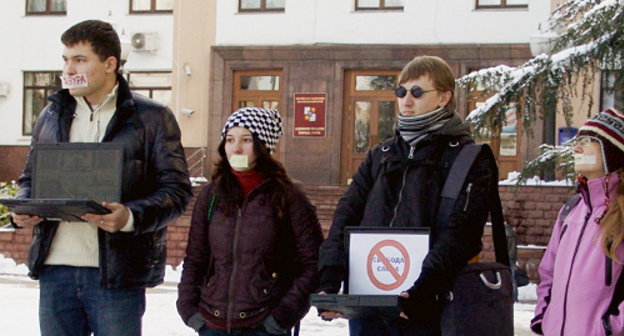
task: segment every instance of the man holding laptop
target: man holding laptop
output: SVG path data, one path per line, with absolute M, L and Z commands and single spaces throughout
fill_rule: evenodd
M 85 213 L 79 221 L 56 221 L 26 214 L 12 214 L 13 222 L 18 227 L 33 228 L 33 237 L 28 264 L 31 278 L 40 279 L 40 298 L 39 317 L 42 336 L 71 335 L 141 335 L 141 318 L 145 309 L 145 287 L 153 287 L 163 282 L 166 252 L 166 225 L 182 214 L 191 196 L 191 187 L 177 122 L 169 109 L 147 98 L 131 93 L 126 81 L 119 73 L 121 48 L 119 38 L 110 24 L 95 20 L 88 20 L 72 26 L 60 37 L 64 47 L 63 89 L 49 98 L 51 102 L 41 113 L 33 132 L 31 147 L 24 170 L 18 181 L 20 189 L 16 198 L 30 198 L 31 193 L 35 144 L 48 143 L 97 143 L 102 142 L 118 144 L 123 148 L 123 158 L 120 202 L 102 202 L 111 213 L 103 214 Z
M 328 237 L 320 247 L 320 294 L 337 293 L 347 276 L 347 252 L 344 242 L 351 227 L 385 227 L 394 229 L 417 228 L 430 228 L 432 238 L 416 280 L 398 287 L 400 311 L 392 319 L 375 315 L 349 320 L 351 336 L 411 335 L 440 335 L 441 300 L 451 289 L 456 277 L 470 259 L 478 255 L 481 249 L 481 238 L 493 193 L 496 193 L 497 171 L 491 152 L 481 151 L 471 167 L 455 203 L 448 221 L 437 223 L 441 200 L 441 193 L 451 166 L 463 145 L 472 143 L 469 127 L 455 111 L 454 93 L 455 80 L 449 65 L 439 57 L 418 56 L 405 66 L 399 76 L 395 93 L 399 110 L 395 136 L 372 148 L 354 176 L 349 189 L 339 201 Z M 319 313 L 325 319 L 341 317 L 341 313 L 329 310 Z M 407 273 L 399 264 L 396 276 Z M 348 285 L 355 277 L 366 277 L 367 274 L 352 274 Z M 392 267 L 391 260 L 386 263 L 388 269 Z M 378 249 L 377 258 L 382 254 Z

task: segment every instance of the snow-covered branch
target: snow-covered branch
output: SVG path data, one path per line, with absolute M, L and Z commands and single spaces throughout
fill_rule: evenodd
M 517 67 L 502 65 L 476 71 L 457 80 L 458 86 L 473 89 L 478 87 L 482 95 L 476 99 L 489 96 L 486 100 L 469 113 L 467 120 L 477 128 L 497 129 L 504 117 L 504 111 L 510 106 L 516 107 L 518 118 L 528 122 L 524 126 L 528 128 L 531 121 L 536 120 L 536 112 L 543 113 L 538 107 L 547 104 L 554 107 L 559 102 L 563 103 L 562 111 L 565 115 L 571 111 L 571 107 L 567 105 L 576 92 L 576 85 L 580 79 L 583 84 L 583 90 L 589 90 L 587 83 L 591 82 L 603 64 L 621 64 L 622 55 L 619 51 L 624 45 L 624 0 L 604 0 L 597 4 L 595 0 L 568 0 L 556 9 L 549 20 L 551 28 L 566 27 L 567 29 L 555 42 L 555 53 L 551 56 L 544 54 L 539 55 Z M 592 103 L 590 96 L 590 107 Z
M 457 80 L 458 86 L 472 90 L 468 96 L 472 99 L 480 102 L 468 115 L 467 119 L 474 127 L 476 133 L 491 132 L 496 135 L 505 123 L 507 110 L 515 108 L 517 119 L 522 121 L 523 130 L 531 136 L 533 123 L 541 118 L 546 118 L 548 113 L 560 113 L 565 117 L 566 123 L 570 124 L 573 114 L 580 113 L 578 106 L 572 106 L 573 98 L 580 96 L 582 102 L 586 102 L 588 115 L 592 109 L 594 101 L 593 86 L 603 68 L 613 72 L 615 83 L 610 83 L 611 88 L 624 88 L 624 4 L 624 0 L 567 0 L 553 11 L 548 23 L 551 32 L 556 32 L 559 36 L 552 44 L 552 55 L 541 54 L 516 67 L 501 65 L 471 73 Z M 551 171 L 556 168 L 566 177 L 571 178 L 573 167 L 569 148 L 556 146 L 542 145 L 539 156 L 526 164 L 521 176 L 531 176 L 547 170 Z

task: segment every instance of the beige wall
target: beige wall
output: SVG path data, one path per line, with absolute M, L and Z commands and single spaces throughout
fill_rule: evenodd
M 578 128 L 587 121 L 588 118 L 599 112 L 601 101 L 601 96 L 600 92 L 601 86 L 601 74 L 597 73 L 593 82 L 588 89 L 588 93 L 583 97 L 582 89 L 583 85 L 580 78 L 576 88 L 576 96 L 571 98 L 571 102 L 573 107 L 574 115 L 572 119 L 572 124 L 570 126 Z M 557 128 L 567 126 L 562 113 L 562 107 L 559 105 L 558 110 L 556 125 Z M 589 108 L 590 96 L 593 101 L 591 109 Z M 557 135 L 557 142 L 558 140 L 558 133 Z
M 174 46 L 173 57 L 174 61 L 173 78 L 173 89 L 172 108 L 177 117 L 182 133 L 182 142 L 185 147 L 203 147 L 207 146 L 208 109 L 209 103 L 208 99 L 210 71 L 210 47 L 215 44 L 216 28 L 216 1 L 196 0 L 176 0 L 174 7 Z M 192 115 L 187 116 L 181 112 L 182 108 L 195 110 Z M 190 76 L 185 72 L 185 67 L 190 70 Z

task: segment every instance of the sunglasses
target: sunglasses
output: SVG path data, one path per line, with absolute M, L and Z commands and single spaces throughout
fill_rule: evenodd
M 415 85 L 414 87 L 413 85 L 409 91 L 414 98 L 418 98 L 422 96 L 423 94 L 429 92 L 436 91 L 438 91 L 434 89 L 430 90 L 424 90 L 420 87 Z M 394 89 L 395 96 L 399 98 L 402 98 L 406 96 L 408 91 L 405 87 L 401 86 L 399 86 Z

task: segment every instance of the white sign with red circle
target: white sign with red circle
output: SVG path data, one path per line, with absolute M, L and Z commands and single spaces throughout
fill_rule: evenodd
M 420 275 L 422 263 L 429 249 L 429 235 L 420 233 L 365 233 L 355 232 L 350 234 L 349 243 L 349 294 L 356 295 L 381 295 L 398 294 L 410 288 Z

